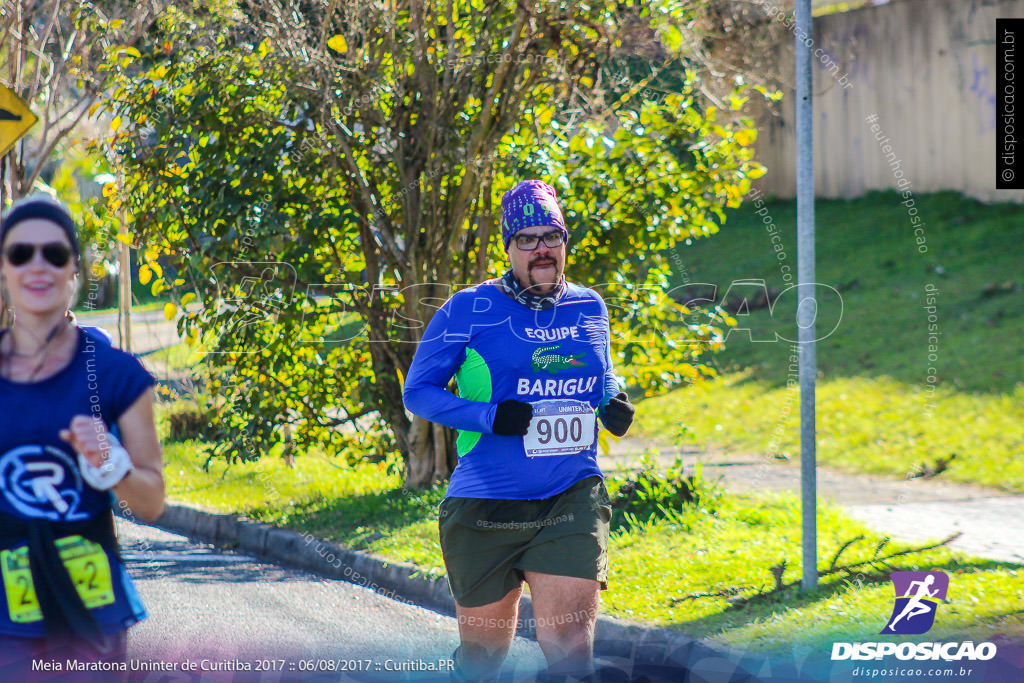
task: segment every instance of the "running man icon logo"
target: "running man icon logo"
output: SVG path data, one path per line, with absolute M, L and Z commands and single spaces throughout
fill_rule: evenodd
M 881 634 L 893 634 L 914 635 L 926 633 L 933 625 L 938 602 L 946 600 L 949 581 L 948 575 L 941 571 L 920 572 L 916 571 L 902 571 L 889 574 L 895 589 L 895 599 L 892 614 Z

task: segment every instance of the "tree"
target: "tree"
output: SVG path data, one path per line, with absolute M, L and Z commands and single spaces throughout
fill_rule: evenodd
M 75 156 L 65 167 L 82 166 L 81 159 L 71 152 L 72 138 L 109 88 L 111 59 L 138 53 L 133 46 L 144 35 L 159 10 L 158 4 L 149 0 L 141 2 L 85 2 L 73 0 L 4 0 L 0 5 L 0 84 L 8 87 L 23 99 L 40 119 L 26 137 L 0 158 L 0 210 L 44 185 L 41 179 L 49 175 L 61 177 L 61 160 Z M 94 208 L 80 205 L 76 188 L 66 200 L 70 199 L 74 209 L 83 209 L 86 239 L 100 231 L 96 226 L 103 222 Z M 0 301 L 0 327 L 11 322 L 3 319 L 5 309 Z
M 124 72 L 114 107 L 127 123 L 120 137 L 135 238 L 148 244 L 149 273 L 203 305 L 179 319 L 180 332 L 211 352 L 210 392 L 220 409 L 211 457 L 243 458 L 317 446 L 361 457 L 367 448 L 396 448 L 403 456 L 407 486 L 422 487 L 447 478 L 456 459 L 451 431 L 405 414 L 400 385 L 430 314 L 459 286 L 499 272 L 504 259 L 497 219 L 501 193 L 522 177 L 544 177 L 556 184 L 571 232 L 571 278 L 600 287 L 612 310 L 622 371 L 633 383 L 653 393 L 697 373 L 686 362 L 720 341 L 721 312 L 708 311 L 701 324 L 669 329 L 688 310 L 665 296 L 669 268 L 663 252 L 683 237 L 713 234 L 727 205 L 736 205 L 761 167 L 751 161 L 751 122 L 703 108 L 676 41 L 662 48 L 679 73 L 680 92 L 653 98 L 643 92 L 654 76 L 613 78 L 633 45 L 623 40 L 622 26 L 640 24 L 648 41 L 662 25 L 687 22 L 681 11 L 654 4 L 623 14 L 613 2 L 484 3 L 480 0 L 349 6 L 338 0 L 322 6 L 251 0 L 218 15 L 166 14 L 154 46 Z
M 153 2 L 86 2 L 63 0 L 6 0 L 0 7 L 0 81 L 24 99 L 39 117 L 39 124 L 27 142 L 11 150 L 5 157 L 7 164 L 1 167 L 3 196 L 8 202 L 27 195 L 60 143 L 66 139 L 86 117 L 109 86 L 109 57 L 115 53 L 138 54 L 133 47 L 145 33 L 160 8 Z

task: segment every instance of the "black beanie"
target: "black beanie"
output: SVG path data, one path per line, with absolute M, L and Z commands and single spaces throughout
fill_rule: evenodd
M 61 202 L 43 194 L 36 194 L 18 201 L 14 203 L 0 224 L 0 248 L 4 245 L 8 232 L 19 222 L 30 219 L 39 218 L 50 220 L 62 228 L 67 236 L 77 261 L 80 259 L 80 250 L 77 237 L 77 228 L 68 210 Z

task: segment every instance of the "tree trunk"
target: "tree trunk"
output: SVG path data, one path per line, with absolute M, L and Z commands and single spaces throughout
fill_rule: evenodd
M 413 420 L 407 433 L 407 450 L 403 450 L 403 457 L 405 465 L 404 483 L 407 488 L 427 488 L 448 478 L 453 470 L 457 459 L 454 441 L 454 430 L 427 421 L 417 415 Z
M 410 422 L 403 403 L 402 389 L 395 372 L 395 365 L 403 366 L 403 372 L 407 374 L 414 350 L 410 345 L 402 345 L 389 354 L 384 344 L 374 344 L 371 349 L 376 379 L 376 386 L 381 395 L 380 414 L 394 434 L 405 465 L 404 485 L 409 488 L 427 488 L 449 477 L 457 461 L 455 445 L 455 431 L 429 422 L 417 416 Z
M 397 438 L 405 466 L 404 485 L 409 488 L 427 488 L 448 479 L 457 463 L 456 431 L 438 424 L 431 423 L 418 416 L 413 416 L 412 422 L 402 424 L 387 418 Z M 450 291 L 445 287 L 434 288 L 429 286 L 417 291 L 416 297 L 406 301 L 404 314 L 411 320 L 422 321 L 424 326 L 430 321 L 434 309 L 424 303 L 435 298 L 446 298 Z M 397 352 L 406 364 L 402 373 L 407 374 L 422 329 L 407 331 L 406 342 L 416 342 L 402 344 Z M 401 406 L 400 390 L 398 400 Z

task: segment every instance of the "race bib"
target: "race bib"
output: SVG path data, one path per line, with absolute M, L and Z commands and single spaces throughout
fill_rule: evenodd
M 526 455 L 530 457 L 571 455 L 587 449 L 593 444 L 595 438 L 596 416 L 594 409 L 587 402 L 566 399 L 540 401 L 533 404 L 533 416 L 527 433 L 523 438 Z
M 76 535 L 58 539 L 56 545 L 60 556 L 85 606 L 91 608 L 112 604 L 115 600 L 108 557 L 100 545 Z M 15 550 L 0 551 L 0 563 L 10 619 L 15 623 L 29 623 L 39 621 L 43 618 L 29 567 L 27 545 Z

